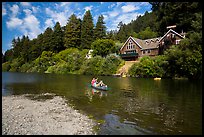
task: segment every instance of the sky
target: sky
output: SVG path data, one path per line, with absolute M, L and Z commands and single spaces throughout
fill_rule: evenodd
M 82 19 L 86 11 L 90 9 L 93 19 L 94 24 L 95 26 L 99 15 L 103 15 L 105 24 L 106 28 L 107 26 L 107 31 L 113 30 L 117 30 L 118 23 L 121 21 L 126 24 L 130 23 L 132 20 L 136 20 L 137 16 L 142 15 L 147 11 L 151 13 L 151 5 L 147 2 L 2 2 L 2 54 L 7 50 L 12 48 L 11 45 L 13 39 L 18 37 L 22 38 L 23 34 L 24 35 L 28 36 L 31 40 L 37 37 L 39 34 L 44 32 L 47 27 L 53 28 L 57 21 L 61 26 L 65 26 L 69 18 L 74 13 L 78 18 Z

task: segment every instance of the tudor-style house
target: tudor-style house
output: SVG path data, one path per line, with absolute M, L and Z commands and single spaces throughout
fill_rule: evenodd
M 159 54 L 162 54 L 165 49 L 174 44 L 175 45 L 179 44 L 180 40 L 185 38 L 184 32 L 180 34 L 171 29 L 162 37 L 154 38 L 143 40 L 130 36 L 123 45 L 120 50 L 120 56 L 125 60 L 135 60 L 140 57 L 147 56 L 155 56 Z

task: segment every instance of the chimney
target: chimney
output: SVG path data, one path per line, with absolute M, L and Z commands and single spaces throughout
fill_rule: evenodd
M 166 30 L 176 28 L 176 25 L 171 25 L 173 26 L 169 26 L 165 27 L 168 29 Z
M 183 29 L 180 35 L 184 37 L 185 39 L 185 34 L 187 34 L 183 32 Z

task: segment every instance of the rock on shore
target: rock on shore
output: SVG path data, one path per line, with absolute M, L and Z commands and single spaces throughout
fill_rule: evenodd
M 91 119 L 75 110 L 72 107 L 68 106 L 64 99 L 58 96 L 54 96 L 54 98 L 49 100 L 43 101 L 30 100 L 24 96 L 7 96 L 2 98 L 2 134 L 5 135 L 82 135 L 88 135 L 97 134 L 93 132 L 93 127 L 96 123 Z

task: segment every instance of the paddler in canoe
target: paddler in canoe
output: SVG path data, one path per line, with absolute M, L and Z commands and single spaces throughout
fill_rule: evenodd
M 108 86 L 104 84 L 102 80 L 99 82 L 97 82 L 98 78 L 93 78 L 91 82 L 91 85 L 94 87 L 106 87 Z

